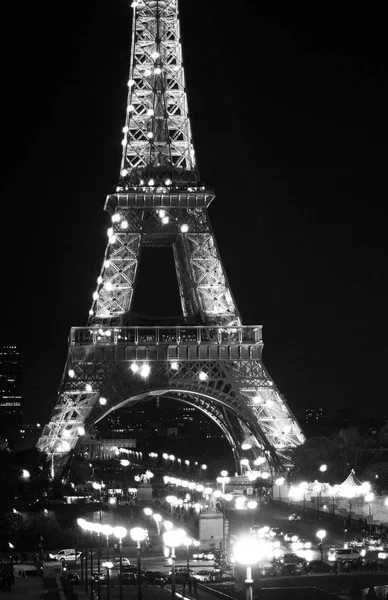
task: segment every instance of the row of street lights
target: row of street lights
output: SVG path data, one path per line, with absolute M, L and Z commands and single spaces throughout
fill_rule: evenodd
M 122 561 L 122 540 L 127 536 L 128 532 L 126 528 L 121 526 L 112 527 L 108 524 L 94 523 L 89 522 L 84 519 L 80 518 L 76 521 L 83 531 L 91 534 L 90 541 L 90 582 L 93 589 L 93 555 L 92 551 L 93 543 L 92 533 L 97 533 L 97 576 L 99 595 L 100 598 L 100 578 L 101 556 L 101 535 L 106 535 L 106 561 L 101 565 L 106 568 L 107 576 L 107 598 L 110 600 L 110 571 L 113 567 L 113 563 L 109 559 L 109 539 L 112 534 L 118 541 L 119 546 L 120 574 L 120 580 L 119 599 L 123 600 Z M 141 542 L 145 540 L 148 534 L 147 530 L 139 527 L 134 527 L 129 532 L 131 539 L 137 543 L 138 569 L 138 594 L 139 600 L 141 600 L 141 567 L 140 558 Z M 88 592 L 88 570 L 87 557 L 88 549 L 86 545 L 85 558 L 85 591 Z M 83 582 L 83 561 L 81 557 L 81 579 Z

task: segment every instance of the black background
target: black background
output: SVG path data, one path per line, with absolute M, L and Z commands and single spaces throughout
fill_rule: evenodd
M 245 324 L 264 324 L 264 363 L 298 416 L 309 406 L 323 406 L 328 412 L 350 405 L 367 414 L 386 415 L 387 365 L 387 291 L 386 184 L 387 94 L 385 24 L 382 12 L 339 11 L 336 4 L 281 10 L 280 6 L 245 0 L 231 4 L 213 0 L 181 0 L 183 50 L 194 141 L 202 179 L 217 191 L 209 212 L 230 283 Z M 85 326 L 107 239 L 108 216 L 102 211 L 106 195 L 114 189 L 118 178 L 126 99 L 132 14 L 125 0 L 58 1 L 5 3 L 1 26 L 2 88 L 2 228 L 1 343 L 20 343 L 23 353 L 25 420 L 46 420 L 54 404 L 65 362 L 70 326 Z M 157 295 L 159 303 L 176 307 L 176 289 L 147 276 L 144 296 Z

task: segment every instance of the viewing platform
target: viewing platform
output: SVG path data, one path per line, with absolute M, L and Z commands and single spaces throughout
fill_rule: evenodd
M 121 345 L 126 346 L 131 345 L 135 346 L 144 345 L 188 346 L 197 345 L 205 346 L 210 345 L 228 346 L 233 345 L 262 345 L 262 326 L 218 327 L 190 326 L 147 326 L 113 327 L 92 326 L 94 327 L 72 327 L 69 342 L 70 346 L 79 345 Z

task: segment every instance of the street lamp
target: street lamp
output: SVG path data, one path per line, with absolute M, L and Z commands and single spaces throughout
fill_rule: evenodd
M 327 466 L 326 464 L 322 464 L 319 468 L 319 470 L 321 473 L 321 480 L 323 484 L 323 475 L 327 470 Z
M 102 528 L 101 521 L 100 523 L 92 524 L 92 531 L 96 533 L 97 535 L 97 568 L 98 574 L 99 576 L 100 572 L 101 550 L 101 534 Z M 100 577 L 98 576 L 97 587 L 98 587 L 98 595 L 100 598 Z M 91 555 L 91 575 L 92 577 L 93 566 L 93 562 L 92 553 Z M 91 585 L 93 585 L 93 579 L 91 579 Z M 82 562 L 82 557 L 81 560 Z
M 256 509 L 258 505 L 257 501 L 253 500 L 249 500 L 246 505 L 248 509 L 252 511 L 251 516 L 252 514 L 251 522 L 252 526 L 254 523 L 254 510 Z
M 169 502 L 170 506 L 170 511 L 172 514 L 173 510 L 173 506 L 175 506 L 176 505 L 178 500 L 176 496 L 170 495 L 165 498 L 168 504 Z
M 183 540 L 187 536 L 183 529 L 170 529 L 163 534 L 163 540 L 166 547 L 171 549 L 172 578 L 171 579 L 171 596 L 174 600 L 175 598 L 176 585 L 175 580 L 175 548 L 181 545 Z
M 285 478 L 283 477 L 279 477 L 281 478 L 277 478 L 274 482 L 278 487 L 278 497 L 279 503 L 281 500 L 281 487 L 284 483 L 285 482 Z
M 101 525 L 102 515 L 101 496 L 102 484 L 95 482 L 94 481 L 92 485 L 94 489 L 99 491 L 99 521 Z
M 364 499 L 366 500 L 364 501 L 368 503 L 368 513 L 370 517 L 371 515 L 371 503 L 374 499 L 374 493 L 372 492 L 370 492 L 366 494 Z
M 106 556 L 108 562 L 109 560 L 109 536 L 112 535 L 113 531 L 113 527 L 107 524 L 101 526 L 101 533 L 106 536 Z
M 107 571 L 107 599 L 110 600 L 111 596 L 110 583 L 110 569 L 114 568 L 113 567 L 113 563 L 110 561 L 105 561 L 102 566 L 106 567 Z
M 319 530 L 316 534 L 320 541 L 319 543 L 321 558 L 321 562 L 323 562 L 323 546 L 322 541 L 325 537 L 326 535 L 326 531 L 324 530 Z
M 87 539 L 88 538 L 84 537 L 85 543 L 85 551 L 84 555 L 85 559 L 85 592 L 88 593 L 88 554 Z M 82 518 L 78 518 L 77 523 L 81 528 L 84 533 L 88 530 L 89 523 L 84 519 Z M 81 581 L 83 584 L 83 557 L 81 557 Z
M 123 600 L 123 591 L 122 568 L 122 538 L 124 538 L 127 534 L 127 529 L 121 526 L 117 526 L 113 528 L 113 534 L 119 541 L 119 546 L 120 568 L 120 600 Z
M 124 468 L 124 489 L 126 486 L 126 470 L 129 465 L 130 465 L 130 461 L 127 459 L 122 459 L 121 458 L 120 463 Z
M 139 527 L 135 527 L 130 530 L 130 535 L 132 539 L 137 542 L 137 580 L 138 600 L 141 600 L 142 596 L 141 577 L 141 542 L 145 540 L 147 536 L 147 530 Z
M 220 483 L 222 486 L 222 493 L 224 496 L 225 492 L 225 485 L 230 482 L 230 477 L 228 477 L 228 472 L 226 471 L 221 471 L 221 475 L 218 477 L 217 478 L 217 483 Z
M 317 517 L 319 521 L 320 517 L 320 500 L 322 485 L 321 483 L 316 482 L 314 486 L 313 487 L 313 491 L 316 492 L 316 496 L 317 512 Z
M 193 543 L 193 539 L 187 536 L 185 538 L 184 536 L 182 543 L 186 546 L 187 554 L 187 573 L 188 577 L 190 576 L 190 572 L 189 553 L 189 548 L 192 543 Z
M 157 527 L 158 534 L 160 534 L 160 524 L 162 520 L 162 516 L 159 514 L 157 513 L 152 515 Z
M 258 563 L 262 555 L 262 548 L 259 543 L 255 538 L 243 538 L 233 545 L 233 553 L 235 560 L 240 564 L 246 566 L 246 600 L 253 600 L 252 586 L 253 582 L 252 577 L 252 565 Z

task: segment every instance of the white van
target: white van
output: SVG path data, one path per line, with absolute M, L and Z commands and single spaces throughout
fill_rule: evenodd
M 82 553 L 73 549 L 63 549 L 54 554 L 50 554 L 50 558 L 54 560 L 65 562 L 75 562 L 75 561 L 80 559 Z
M 354 548 L 330 548 L 328 552 L 328 560 L 332 562 L 338 561 L 356 560 L 360 558 L 360 551 Z

